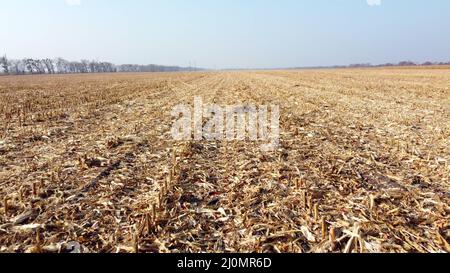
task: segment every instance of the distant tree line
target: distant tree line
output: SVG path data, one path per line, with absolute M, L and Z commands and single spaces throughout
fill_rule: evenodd
M 56 74 L 79 73 L 99 73 L 116 72 L 117 70 L 116 66 L 113 63 L 83 60 L 79 62 L 72 62 L 61 58 L 53 59 L 33 59 L 29 58 L 20 60 L 8 60 L 6 56 L 2 56 L 0 60 L 1 73 L 6 74 L 20 75 L 23 74 Z
M 120 72 L 170 72 L 191 71 L 197 71 L 202 69 L 194 68 L 190 67 L 190 68 L 186 67 L 170 66 L 164 66 L 151 64 L 149 65 L 143 65 L 123 64 L 125 65 L 121 65 L 117 66 L 117 71 Z
M 376 65 L 373 65 L 369 63 L 365 64 L 354 64 L 348 66 L 350 67 L 383 67 L 402 66 L 435 66 L 450 65 L 450 62 L 432 62 L 428 61 L 423 63 L 417 63 L 410 61 L 402 61 L 396 64 L 392 63 L 388 63 Z
M 186 71 L 201 70 L 196 68 L 186 68 L 174 66 L 146 65 L 117 65 L 107 62 L 91 61 L 87 60 L 75 61 L 68 61 L 62 58 L 50 59 L 32 59 L 30 58 L 18 60 L 13 59 L 9 60 L 6 56 L 0 57 L 0 73 L 3 74 L 14 75 L 37 74 L 57 74 L 80 73 L 103 73 L 126 72 L 167 72 Z
M 417 63 L 410 61 L 402 61 L 398 63 L 389 63 L 374 65 L 370 63 L 363 63 L 357 64 L 343 65 L 329 66 L 307 67 L 301 67 L 304 68 L 360 68 L 379 67 L 394 67 L 399 66 L 397 67 L 414 66 L 439 66 L 450 65 L 450 62 L 432 62 L 428 61 L 423 63 Z

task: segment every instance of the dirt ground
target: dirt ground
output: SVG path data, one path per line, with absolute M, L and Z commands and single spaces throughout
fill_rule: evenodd
M 0 252 L 350 252 L 450 252 L 450 68 L 440 69 L 352 69 L 330 70 L 216 72 L 34 76 L 0 77 Z M 202 97 L 204 103 L 232 104 L 280 105 L 280 147 L 272 152 L 262 152 L 257 141 L 174 141 L 171 136 L 172 108 L 181 103 L 193 105 L 195 95 Z

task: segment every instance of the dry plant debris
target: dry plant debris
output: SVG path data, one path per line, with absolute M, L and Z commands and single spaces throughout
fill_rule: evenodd
M 0 77 L 0 252 L 297 252 L 450 252 L 450 166 L 450 71 L 446 69 L 351 69 L 347 70 L 227 72 L 77 75 Z M 193 96 L 201 96 L 205 103 L 232 104 L 278 104 L 281 109 L 281 146 L 275 152 L 263 153 L 257 142 L 174 142 L 170 136 L 172 106 L 180 103 L 193 104 Z

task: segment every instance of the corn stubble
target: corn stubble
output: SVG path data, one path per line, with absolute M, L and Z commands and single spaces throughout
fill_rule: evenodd
M 450 187 L 449 183 L 450 95 L 450 74 L 448 69 L 353 69 L 355 70 L 148 74 L 133 74 L 0 77 L 0 240 L 0 252 L 297 252 L 450 252 Z M 173 142 L 170 135 L 172 107 L 182 103 L 193 105 L 193 96 L 201 96 L 205 103 L 228 105 L 248 103 L 258 105 L 278 104 L 281 110 L 281 142 L 277 151 L 263 153 L 258 142 L 195 141 Z

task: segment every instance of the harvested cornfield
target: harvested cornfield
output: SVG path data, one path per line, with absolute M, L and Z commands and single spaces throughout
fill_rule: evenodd
M 291 252 L 450 252 L 450 147 L 450 69 L 353 69 L 331 70 L 117 74 L 0 77 L 0 252 Z M 173 121 L 172 108 L 181 103 L 192 105 L 196 95 L 206 103 L 264 105 L 272 104 L 280 107 L 280 145 L 275 151 L 263 152 L 258 141 L 173 141 L 170 132 Z

